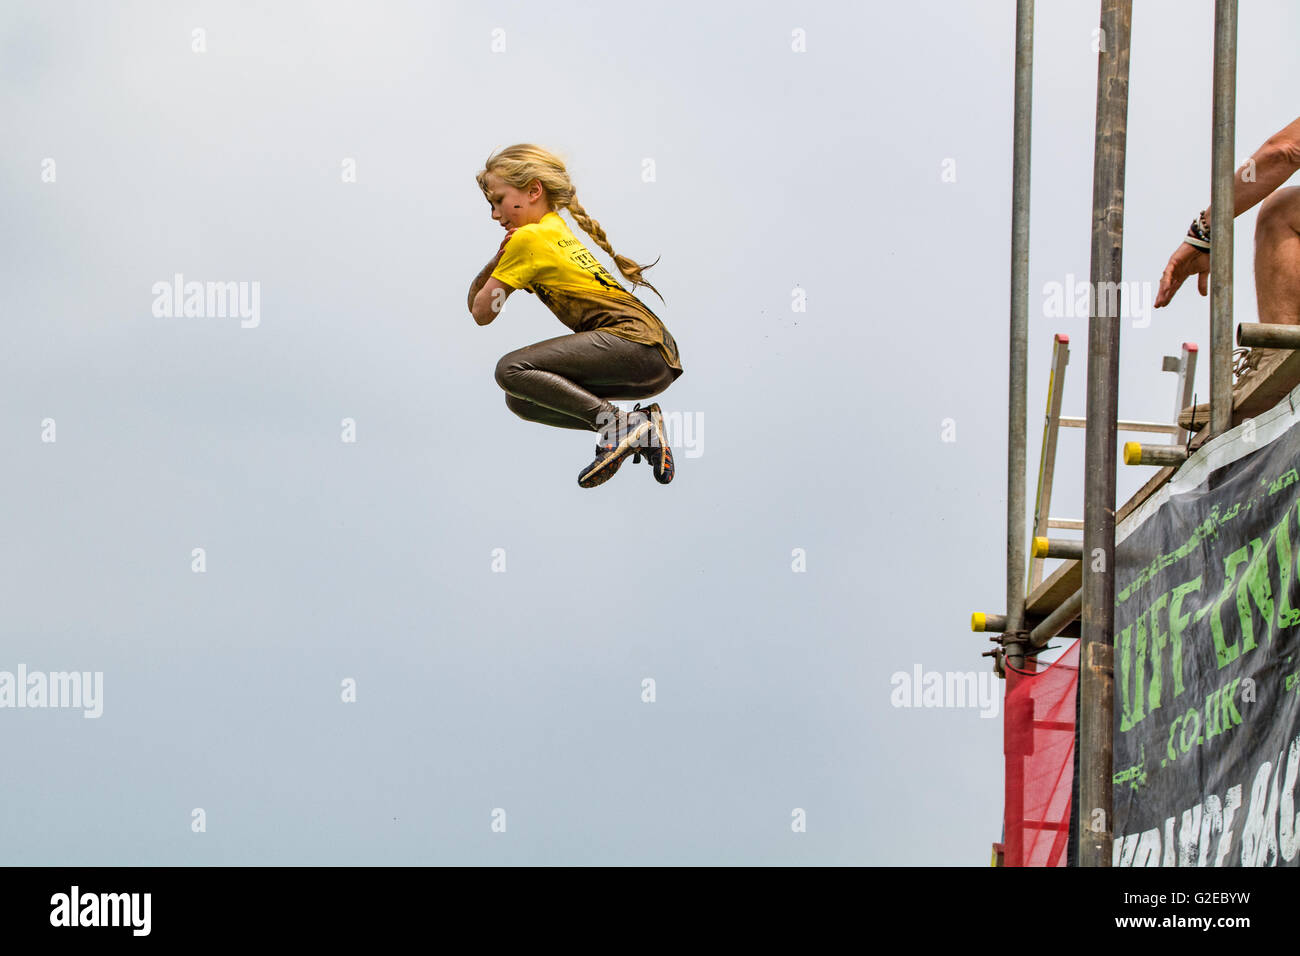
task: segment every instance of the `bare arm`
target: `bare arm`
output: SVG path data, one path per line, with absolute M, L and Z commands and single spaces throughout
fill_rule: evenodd
M 1273 192 L 1300 168 L 1300 117 L 1266 141 L 1234 175 L 1234 218 L 1257 204 Z M 1167 305 L 1184 281 L 1191 275 L 1198 275 L 1198 290 L 1201 295 L 1208 295 L 1209 254 L 1183 241 L 1176 249 L 1164 270 L 1154 304 L 1157 309 Z M 1204 212 L 1205 223 L 1210 224 L 1211 211 L 1208 207 Z
M 474 310 L 474 303 L 478 293 L 487 282 L 498 263 L 501 255 L 500 251 L 486 264 L 473 281 L 469 289 L 467 306 L 472 315 Z
M 481 326 L 489 324 L 495 319 L 504 305 L 506 299 L 515 290 L 513 286 L 506 284 L 495 278 L 489 277 L 477 294 L 471 307 L 471 312 L 477 324 Z
M 1239 216 L 1263 200 L 1300 169 L 1300 117 L 1266 141 L 1237 172 L 1234 179 L 1234 217 Z M 1205 214 L 1207 224 L 1210 219 L 1210 211 L 1207 207 Z
M 514 288 L 490 276 L 498 264 L 505 247 L 515 230 L 510 228 L 496 253 L 473 280 L 469 289 L 467 305 L 472 316 L 480 326 L 488 324 L 495 318 L 504 302 Z

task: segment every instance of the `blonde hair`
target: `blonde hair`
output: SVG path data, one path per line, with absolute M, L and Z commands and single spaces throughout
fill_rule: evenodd
M 567 209 L 575 221 L 613 260 L 617 269 L 635 288 L 643 284 L 663 300 L 657 289 L 643 278 L 643 272 L 656 264 L 640 265 L 630 258 L 616 254 L 600 224 L 590 216 L 576 198 L 576 192 L 562 160 L 550 151 L 533 144 L 517 144 L 502 149 L 492 154 L 476 177 L 479 186 L 490 201 L 486 177 L 490 171 L 515 189 L 526 189 L 533 180 L 539 181 L 553 209 Z

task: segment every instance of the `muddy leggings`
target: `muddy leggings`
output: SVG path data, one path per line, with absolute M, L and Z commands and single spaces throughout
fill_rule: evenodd
M 598 431 L 616 408 L 609 400 L 646 399 L 666 389 L 674 380 L 673 373 L 656 346 L 633 342 L 600 329 L 556 337 L 507 353 L 496 363 L 495 380 L 505 391 L 507 408 L 523 419 L 564 428 Z

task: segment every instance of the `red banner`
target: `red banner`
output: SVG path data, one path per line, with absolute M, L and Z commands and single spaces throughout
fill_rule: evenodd
M 1073 778 L 1075 704 L 1078 682 L 1079 644 L 1077 640 L 1061 657 L 1039 673 L 1007 669 L 1004 721 L 1004 751 L 1006 763 L 1004 837 L 1005 866 L 1066 866 Z

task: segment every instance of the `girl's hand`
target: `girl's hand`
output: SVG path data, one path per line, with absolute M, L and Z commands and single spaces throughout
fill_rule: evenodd
M 1154 306 L 1158 308 L 1166 306 L 1189 275 L 1198 274 L 1198 291 L 1203 296 L 1208 295 L 1208 279 L 1210 267 L 1210 259 L 1209 254 L 1187 243 L 1181 243 L 1171 257 L 1162 275 Z
M 498 258 L 509 240 L 514 233 L 517 226 L 508 230 L 505 237 L 502 241 L 497 253 Z

